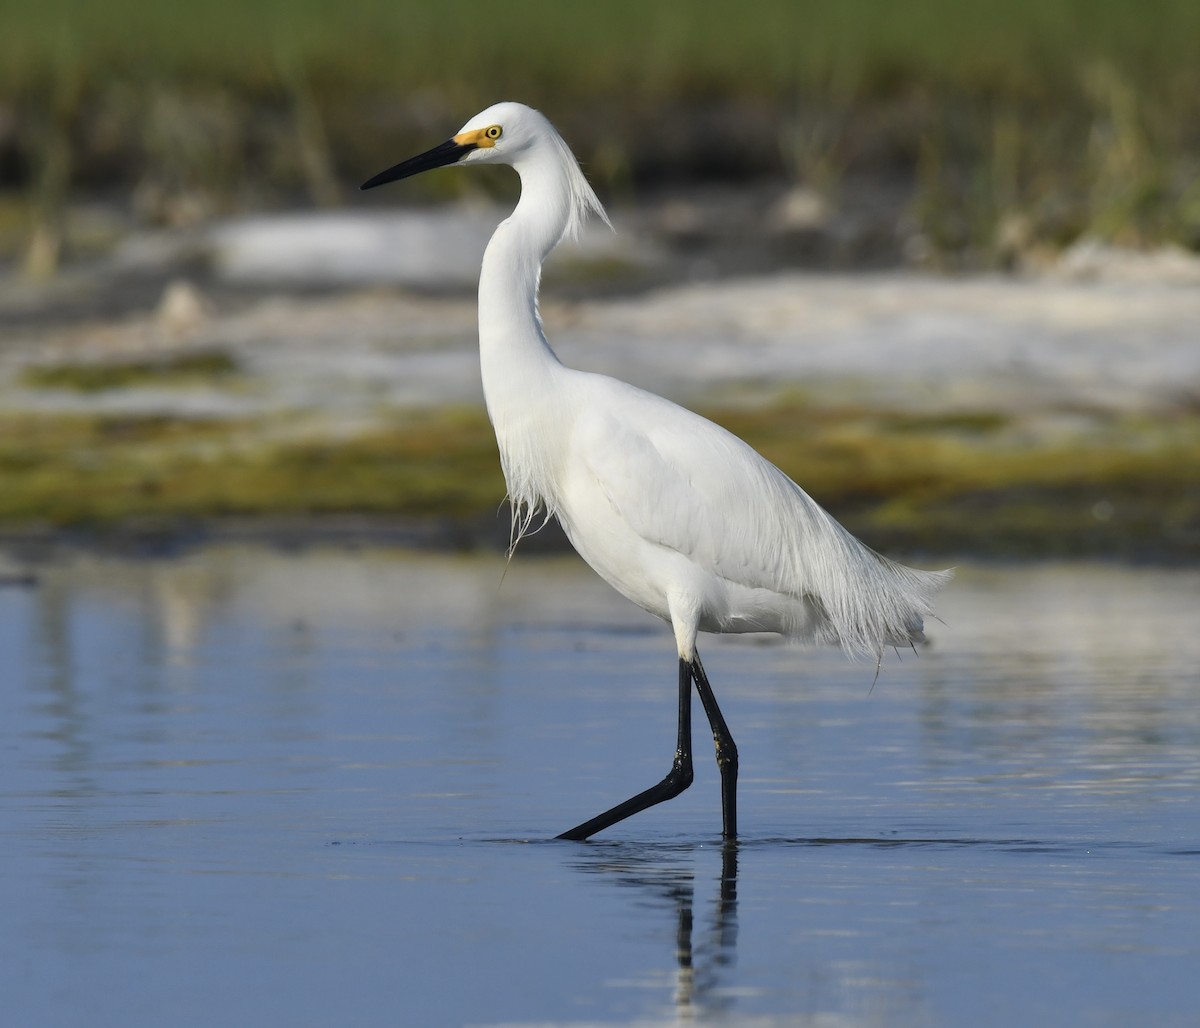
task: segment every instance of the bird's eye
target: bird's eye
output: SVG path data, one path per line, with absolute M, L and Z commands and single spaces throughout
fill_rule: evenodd
M 498 125 L 494 125 L 487 128 L 484 133 L 487 138 L 494 141 L 500 138 L 502 134 L 502 128 Z

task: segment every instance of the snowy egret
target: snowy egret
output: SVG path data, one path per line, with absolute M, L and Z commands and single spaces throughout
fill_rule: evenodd
M 575 549 L 594 570 L 627 598 L 672 625 L 678 654 L 678 735 L 672 769 L 661 782 L 558 836 L 580 841 L 648 807 L 676 796 L 692 783 L 691 688 L 694 682 L 713 733 L 721 779 L 723 836 L 736 838 L 737 749 L 696 650 L 697 632 L 772 632 L 806 642 L 832 642 L 880 661 L 884 647 L 919 641 L 933 594 L 950 573 L 914 570 L 879 555 L 855 539 L 786 475 L 734 435 L 698 415 L 622 381 L 562 366 L 545 338 L 537 305 L 542 262 L 563 237 L 575 234 L 590 214 L 609 220 L 569 148 L 544 115 L 522 104 L 504 101 L 474 116 L 448 141 L 376 175 L 361 186 L 367 189 L 451 164 L 508 164 L 519 173 L 522 194 L 511 216 L 498 226 L 483 255 L 478 306 L 481 373 L 488 413 L 494 429 L 512 511 L 511 544 L 556 517 Z

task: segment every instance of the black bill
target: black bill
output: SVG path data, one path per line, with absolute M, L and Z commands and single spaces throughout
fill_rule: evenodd
M 360 190 L 366 190 L 415 175 L 425 171 L 456 163 L 477 147 L 474 143 L 460 143 L 450 139 L 426 152 L 398 164 L 374 176 L 360 186 Z

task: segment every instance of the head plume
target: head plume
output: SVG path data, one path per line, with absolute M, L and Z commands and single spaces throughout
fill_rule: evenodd
M 552 125 L 547 121 L 550 130 L 552 142 L 558 151 L 568 174 L 570 196 L 567 223 L 562 238 L 575 239 L 590 216 L 594 214 L 611 229 L 612 225 L 603 206 L 583 173 L 575 156 L 566 143 Z

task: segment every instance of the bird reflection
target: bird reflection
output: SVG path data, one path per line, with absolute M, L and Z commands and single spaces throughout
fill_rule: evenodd
M 689 845 L 591 844 L 583 856 L 571 864 L 577 870 L 602 877 L 641 893 L 639 906 L 664 907 L 674 915 L 675 1013 L 680 1020 L 730 1012 L 732 998 L 722 990 L 726 970 L 736 966 L 738 842 L 730 840 L 721 845 L 721 865 L 713 901 L 699 911 L 699 937 L 697 932 L 695 908 L 695 861 L 700 849 Z

